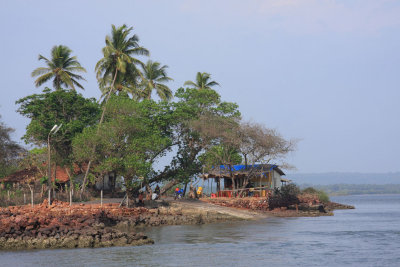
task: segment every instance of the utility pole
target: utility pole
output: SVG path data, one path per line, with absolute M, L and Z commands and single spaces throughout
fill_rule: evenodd
M 50 137 L 52 133 L 54 134 L 61 128 L 62 124 L 58 125 L 54 125 L 52 129 L 50 131 L 48 135 L 48 141 L 47 145 L 48 149 L 48 186 L 48 204 L 50 207 L 51 201 L 51 190 L 52 186 L 51 175 L 51 154 L 50 141 Z

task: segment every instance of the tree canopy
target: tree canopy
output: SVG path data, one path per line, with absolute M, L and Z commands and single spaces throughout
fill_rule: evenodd
M 77 81 L 82 80 L 86 80 L 80 75 L 76 74 L 76 72 L 86 72 L 85 68 L 83 68 L 77 60 L 77 56 L 71 56 L 72 51 L 67 46 L 59 45 L 53 47 L 51 51 L 51 59 L 48 59 L 40 54 L 38 60 L 43 60 L 48 67 L 40 67 L 35 69 L 32 73 L 32 77 L 40 76 L 34 81 L 37 88 L 49 80 L 53 79 L 53 85 L 56 90 L 60 90 L 64 84 L 65 87 L 66 85 L 66 89 L 75 89 L 75 85 L 83 90 L 85 88 Z
M 14 132 L 14 129 L 6 126 L 3 122 L 0 121 L 0 178 L 7 175 L 14 170 L 17 166 L 20 153 L 25 150 L 17 143 L 11 139 L 11 133 Z
M 81 163 L 87 167 L 81 192 L 85 189 L 89 172 L 93 182 L 108 173 L 113 172 L 125 178 L 127 189 L 135 191 L 143 185 L 149 187 L 154 183 L 167 182 L 170 186 L 179 183 L 187 183 L 206 169 L 218 165 L 228 166 L 240 163 L 249 165 L 283 159 L 285 155 L 294 149 L 295 142 L 285 139 L 276 131 L 255 123 L 243 122 L 238 104 L 223 101 L 219 93 L 213 89 L 220 84 L 211 79 L 211 74 L 198 71 L 195 81 L 186 81 L 174 94 L 166 84 L 173 79 L 167 75 L 168 66 L 149 59 L 145 65 L 138 57 L 149 56 L 149 51 L 139 44 L 139 37 L 133 33 L 133 28 L 125 25 L 119 26 L 112 25 L 111 34 L 106 36 L 101 58 L 94 67 L 102 96 L 97 103 L 93 98 L 85 98 L 74 90 L 75 86 L 84 89 L 78 81 L 84 78 L 75 72 L 85 72 L 75 57 L 71 56 L 72 51 L 67 47 L 62 45 L 53 47 L 50 60 L 40 55 L 38 60 L 43 60 L 47 66 L 35 69 L 31 74 L 37 78 L 34 85 L 39 86 L 52 79 L 55 91 L 46 88 L 42 94 L 33 94 L 16 101 L 19 106 L 18 112 L 31 120 L 23 138 L 27 143 L 42 147 L 46 145 L 51 130 L 55 124 L 62 126 L 58 132 L 51 136 L 51 144 L 57 163 L 63 166 L 70 166 L 74 163 Z M 43 158 L 43 150 L 34 151 L 26 157 L 25 165 L 34 164 Z M 155 166 L 160 158 L 170 159 L 170 163 L 159 171 Z M 157 94 L 161 101 L 155 101 L 151 99 L 153 91 Z M 1 125 L 6 137 L 11 130 Z M 16 151 L 11 149 L 13 143 L 8 142 L 10 151 Z M 106 97 L 102 103 L 98 104 L 102 97 Z M 10 157 L 15 157 L 14 153 L 9 153 Z
M 172 92 L 170 88 L 163 83 L 169 82 L 173 79 L 169 77 L 168 78 L 166 70 L 169 67 L 166 65 L 161 66 L 160 62 L 154 62 L 149 60 L 143 67 L 142 89 L 142 97 L 146 99 L 151 99 L 152 92 L 155 91 L 159 97 L 163 100 L 170 100 L 172 97 Z
M 96 74 L 101 91 L 105 95 L 111 90 L 115 89 L 120 92 L 122 91 L 131 94 L 135 97 L 139 95 L 138 86 L 141 74 L 137 66 L 137 65 L 144 66 L 143 62 L 142 62 L 134 56 L 148 56 L 149 52 L 147 49 L 139 45 L 139 37 L 135 34 L 131 36 L 130 35 L 133 29 L 125 24 L 119 27 L 112 25 L 111 35 L 106 36 L 105 41 L 105 46 L 102 50 L 103 58 L 98 61 L 95 67 Z
M 16 104 L 20 105 L 17 112 L 31 120 L 26 129 L 26 133 L 23 137 L 26 143 L 42 146 L 46 145 L 49 132 L 55 124 L 62 125 L 58 133 L 52 136 L 51 140 L 53 148 L 63 163 L 72 161 L 72 148 L 71 146 L 72 140 L 77 134 L 82 132 L 84 128 L 96 124 L 99 118 L 100 108 L 95 99 L 87 99 L 73 90 L 63 90 L 51 91 L 47 88 L 40 94 L 34 94 L 18 100 Z
M 215 81 L 210 81 L 211 77 L 212 76 L 208 73 L 204 72 L 198 72 L 196 75 L 196 81 L 194 82 L 189 80 L 184 83 L 185 86 L 190 86 L 193 88 L 201 90 L 206 89 L 210 89 L 214 86 L 216 86 L 220 84 Z

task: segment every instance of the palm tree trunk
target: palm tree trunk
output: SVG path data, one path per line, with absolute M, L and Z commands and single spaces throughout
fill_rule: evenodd
M 98 134 L 100 129 L 100 125 L 103 123 L 106 110 L 107 103 L 110 97 L 113 90 L 114 90 L 114 86 L 116 79 L 118 71 L 118 69 L 116 69 L 112 84 L 111 85 L 110 89 L 106 97 L 102 112 L 102 113 L 98 126 L 96 133 L 96 135 Z M 89 172 L 92 160 L 90 159 L 88 163 L 84 178 L 80 194 L 80 198 L 82 198 L 82 195 L 85 190 L 87 179 Z M 92 150 L 91 156 L 92 155 L 93 155 L 95 151 L 96 147 L 95 145 Z

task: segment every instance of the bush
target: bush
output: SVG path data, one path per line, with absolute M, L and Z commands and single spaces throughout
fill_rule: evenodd
M 299 202 L 298 195 L 300 194 L 300 190 L 298 186 L 294 184 L 289 184 L 284 186 L 283 186 L 279 189 L 280 188 L 276 188 L 272 197 L 269 198 L 269 207 L 272 209 L 282 207 L 287 207 L 294 204 L 298 204 Z
M 324 203 L 329 202 L 330 200 L 329 196 L 328 195 L 325 191 L 321 190 L 319 190 L 318 193 L 319 200 Z
M 297 198 L 297 195 L 300 194 L 300 190 L 298 186 L 295 184 L 289 184 L 281 187 L 280 192 L 281 195 L 287 198 Z
M 321 202 L 325 203 L 330 201 L 328 194 L 324 191 L 322 190 L 318 190 L 312 187 L 309 187 L 302 190 L 302 193 L 309 194 L 317 195 L 320 202 Z

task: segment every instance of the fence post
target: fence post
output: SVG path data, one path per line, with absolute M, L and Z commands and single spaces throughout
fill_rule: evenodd
M 70 200 L 70 206 L 72 206 L 72 190 L 69 190 Z
M 31 188 L 31 203 L 32 209 L 34 206 L 34 200 L 33 191 Z
M 101 207 L 103 207 L 103 190 L 101 190 Z
M 7 193 L 8 197 L 8 201 L 10 201 L 10 191 L 8 189 Z
M 26 205 L 26 195 L 24 191 L 24 205 Z

